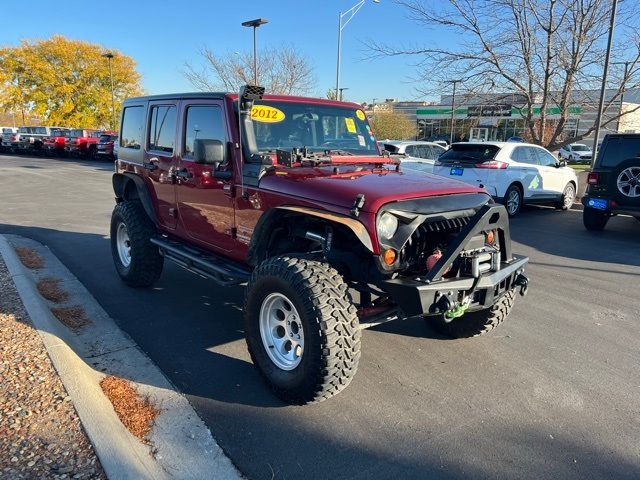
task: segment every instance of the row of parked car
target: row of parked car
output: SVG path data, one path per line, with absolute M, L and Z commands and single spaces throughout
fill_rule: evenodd
M 382 148 L 401 161 L 404 168 L 435 174 L 460 180 L 486 189 L 494 198 L 504 203 L 510 216 L 516 215 L 524 204 L 550 204 L 561 210 L 568 210 L 574 203 L 578 188 L 578 180 L 574 169 L 568 166 L 565 160 L 556 158 L 552 153 L 540 146 L 522 142 L 464 142 L 454 143 L 446 148 L 434 142 L 385 140 L 381 144 Z
M 54 156 L 72 156 L 90 159 L 104 158 L 113 160 L 117 154 L 117 145 L 118 133 L 105 130 L 42 126 L 24 126 L 22 127 L 0 127 L 2 133 L 1 144 L 2 150 L 14 153 L 43 154 Z

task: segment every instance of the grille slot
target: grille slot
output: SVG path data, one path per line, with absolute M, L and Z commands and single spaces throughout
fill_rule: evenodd
M 426 259 L 437 247 L 445 248 L 448 241 L 449 235 L 458 233 L 469 223 L 469 217 L 459 217 L 450 219 L 427 220 L 418 227 L 404 246 L 400 252 L 400 260 L 407 268 L 412 269 L 424 270 L 426 266 Z

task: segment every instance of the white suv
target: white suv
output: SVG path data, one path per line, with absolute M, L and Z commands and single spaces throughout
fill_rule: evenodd
M 435 161 L 447 150 L 440 145 L 433 142 L 419 141 L 410 141 L 386 140 L 380 143 L 385 150 L 389 152 L 391 156 L 397 156 L 404 168 L 432 173 Z
M 497 201 L 504 203 L 510 216 L 516 215 L 523 204 L 552 204 L 563 211 L 571 208 L 575 199 L 578 183 L 575 171 L 564 163 L 557 160 L 549 151 L 537 145 L 522 143 L 496 142 L 470 143 L 455 143 L 439 158 L 434 167 L 434 174 L 459 179 L 467 183 L 484 187 Z

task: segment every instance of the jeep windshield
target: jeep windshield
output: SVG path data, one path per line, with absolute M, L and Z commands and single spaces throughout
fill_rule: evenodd
M 295 148 L 306 148 L 311 152 L 320 152 L 329 151 L 335 155 L 350 155 L 379 156 L 379 151 L 363 110 L 346 107 L 311 103 L 293 102 L 261 101 L 255 104 L 251 112 L 258 149 L 261 153 L 274 153 L 277 149 L 290 151 Z

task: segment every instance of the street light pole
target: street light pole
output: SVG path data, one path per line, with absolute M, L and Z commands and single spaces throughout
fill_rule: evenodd
M 260 26 L 269 22 L 267 19 L 259 18 L 252 20 L 243 22 L 241 25 L 245 27 L 253 27 L 253 61 L 254 81 L 254 85 L 258 85 L 257 62 L 257 50 L 256 29 Z
M 455 105 L 456 85 L 461 82 L 461 79 L 451 80 L 447 82 L 453 84 L 452 101 L 452 105 L 450 123 L 451 123 L 450 142 L 450 146 L 453 142 L 454 135 L 455 117 L 455 110 L 456 106 Z
M 341 59 L 342 31 L 360 9 L 365 4 L 367 0 L 361 0 L 348 10 L 344 12 L 339 12 L 338 33 L 337 55 L 336 78 L 336 85 L 335 87 L 336 97 L 338 97 L 340 90 L 340 81 Z M 379 0 L 372 0 L 373 3 L 379 3 Z M 343 23 L 343 18 L 348 16 L 348 18 Z
M 600 96 L 595 129 L 593 145 L 592 149 L 593 153 L 591 164 L 591 169 L 595 164 L 597 155 L 598 143 L 601 125 L 603 111 L 605 92 L 606 94 L 606 84 L 608 72 L 610 55 L 612 46 L 612 39 L 614 31 L 617 6 L 618 0 L 612 0 L 612 7 L 610 19 L 610 25 L 603 73 Z
M 106 53 L 101 56 L 108 59 L 111 88 L 111 103 L 112 109 L 111 107 L 112 113 L 111 130 L 113 131 L 115 127 L 115 110 L 114 91 L 114 87 L 112 71 L 112 66 L 111 61 L 114 55 L 111 51 Z

